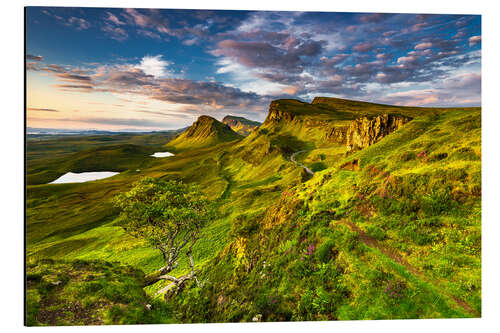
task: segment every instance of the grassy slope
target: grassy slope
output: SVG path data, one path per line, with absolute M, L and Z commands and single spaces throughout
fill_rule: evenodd
M 403 128 L 374 145 L 352 155 L 340 157 L 335 163 L 309 181 L 283 192 L 279 201 L 264 214 L 233 221 L 234 239 L 204 272 L 205 281 L 220 281 L 202 289 L 194 287 L 179 300 L 179 313 L 185 321 L 249 321 L 260 313 L 264 320 L 297 320 L 474 317 L 481 313 L 480 222 L 480 154 L 480 108 L 441 110 L 417 117 Z M 339 167 L 353 159 L 360 160 L 360 168 L 357 172 L 344 170 Z M 368 234 L 368 242 L 360 236 Z M 348 226 L 353 224 L 361 233 Z
M 148 311 L 145 304 L 152 303 L 155 308 L 165 308 L 164 304 L 158 304 L 147 297 L 141 287 L 143 272 L 134 268 L 114 263 L 98 261 L 84 261 L 80 260 L 72 261 L 55 261 L 46 259 L 36 262 L 29 262 L 27 269 L 27 298 L 28 310 L 26 322 L 28 326 L 78 325 L 127 324 L 169 323 L 169 319 L 162 316 L 155 316 L 156 311 Z
M 258 128 L 261 124 L 260 122 L 254 121 L 241 117 L 234 116 L 228 115 L 223 118 L 222 122 L 230 126 L 232 130 L 241 135 L 246 136 L 251 133 L 254 129 Z
M 179 300 L 179 319 L 185 321 L 221 321 L 250 320 L 252 315 L 263 314 L 265 320 L 442 317 L 470 315 L 457 306 L 450 295 L 459 296 L 480 312 L 480 198 L 480 109 L 459 109 L 445 112 L 433 109 L 373 146 L 347 157 L 342 146 L 317 147 L 313 139 L 294 136 L 295 130 L 260 129 L 236 144 L 232 142 L 205 148 L 185 151 L 164 159 L 154 159 L 137 173 L 134 168 L 108 179 L 82 184 L 28 185 L 28 258 L 81 259 L 101 259 L 129 264 L 146 272 L 152 271 L 162 263 L 159 254 L 124 233 L 121 228 L 113 224 L 116 213 L 108 201 L 116 192 L 127 190 L 133 181 L 144 175 L 173 178 L 198 183 L 211 198 L 219 200 L 221 218 L 203 232 L 205 236 L 195 247 L 195 259 L 206 266 L 203 275 L 208 287 L 202 289 L 190 288 Z M 398 252 L 426 277 L 416 276 L 375 248 L 369 248 L 347 225 L 339 222 L 351 222 L 377 239 L 384 246 Z M 287 160 L 289 153 L 305 147 L 310 150 L 301 157 L 307 164 L 322 163 L 316 171 L 324 169 L 307 182 L 302 170 Z M 351 159 L 360 159 L 360 171 L 339 170 L 340 166 Z M 395 193 L 386 188 L 387 171 L 391 175 Z M 401 208 L 408 206 L 407 197 L 415 207 L 413 215 Z M 186 262 L 182 261 L 175 275 L 186 269 Z M 160 284 L 145 290 L 150 294 L 159 288 Z M 311 254 L 306 254 L 310 245 L 314 247 Z M 359 280 L 367 287 L 360 289 Z M 401 296 L 390 296 L 392 291 Z

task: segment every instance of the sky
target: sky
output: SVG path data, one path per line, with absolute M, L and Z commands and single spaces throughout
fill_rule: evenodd
M 310 103 L 315 96 L 337 97 L 385 104 L 432 107 L 464 107 L 481 105 L 481 17 L 477 15 L 408 14 L 310 12 L 232 11 L 58 7 L 28 7 L 26 11 L 26 70 L 27 126 L 43 128 L 119 130 L 166 130 L 188 126 L 201 115 L 209 115 L 220 120 L 229 114 L 260 121 L 265 119 L 270 101 L 281 98 L 295 98 Z

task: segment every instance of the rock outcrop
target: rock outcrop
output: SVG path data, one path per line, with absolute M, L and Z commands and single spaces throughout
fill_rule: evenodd
M 279 123 L 284 121 L 286 122 L 290 122 L 294 120 L 295 116 L 294 114 L 283 109 L 283 104 L 281 100 L 276 100 L 278 101 L 272 101 L 270 104 L 269 108 L 268 115 L 264 123 L 264 124 L 275 123 Z
M 379 141 L 384 137 L 400 128 L 412 119 L 406 117 L 384 114 L 370 119 L 366 117 L 360 118 L 353 121 L 348 128 L 346 134 L 346 145 L 350 150 L 357 149 L 363 149 Z

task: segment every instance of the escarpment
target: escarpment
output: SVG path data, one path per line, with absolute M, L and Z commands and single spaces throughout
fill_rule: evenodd
M 334 143 L 347 146 L 348 150 L 359 150 L 374 144 L 391 133 L 399 129 L 413 118 L 391 113 L 391 108 L 385 109 L 381 106 L 375 113 L 366 115 L 362 109 L 357 115 L 355 110 L 358 105 L 351 105 L 348 112 L 332 105 L 321 103 L 322 99 L 315 99 L 315 105 L 293 100 L 279 100 L 271 102 L 268 115 L 262 126 L 278 132 L 286 131 L 308 141 L 314 141 L 317 146 L 322 146 Z
M 268 114 L 264 123 L 264 125 L 268 125 L 272 123 L 291 122 L 295 119 L 295 115 L 287 110 L 286 109 L 284 101 L 280 100 L 270 102 Z M 298 102 L 297 100 L 293 102 Z
M 334 127 L 329 134 L 329 139 L 335 142 L 345 144 L 349 150 L 363 149 L 381 140 L 382 138 L 399 129 L 412 119 L 408 117 L 385 114 L 383 114 L 372 118 L 364 117 L 353 120 L 347 127 Z

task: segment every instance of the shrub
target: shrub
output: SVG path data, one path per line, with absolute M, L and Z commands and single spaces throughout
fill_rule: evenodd
M 334 244 L 333 240 L 326 240 L 322 245 L 318 247 L 317 252 L 317 256 L 320 261 L 324 263 L 327 263 L 332 258 L 334 254 L 332 250 L 333 250 L 335 244 Z
M 448 157 L 448 154 L 446 153 L 434 153 L 429 157 L 429 161 L 437 161 L 442 160 Z
M 258 219 L 252 216 L 241 215 L 234 219 L 231 223 L 231 235 L 235 237 L 247 237 L 253 234 L 258 231 L 259 226 Z
M 400 159 L 401 161 L 406 162 L 412 160 L 414 160 L 416 157 L 416 153 L 412 151 L 408 151 L 401 154 Z

